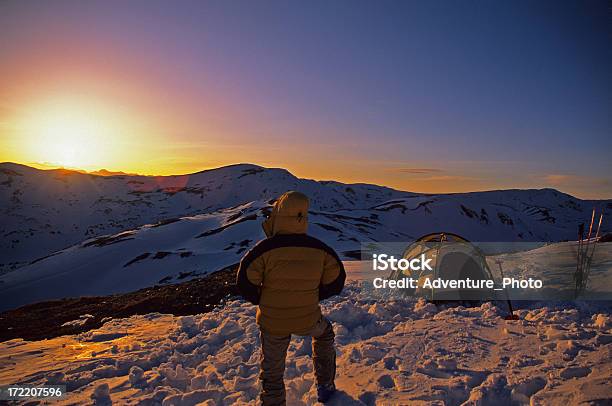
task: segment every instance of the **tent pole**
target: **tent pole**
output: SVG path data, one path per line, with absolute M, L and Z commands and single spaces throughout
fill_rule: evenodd
M 506 288 L 504 286 L 504 290 L 506 297 L 508 306 L 510 314 L 504 319 L 509 320 L 518 320 L 519 318 L 518 316 L 514 315 L 514 313 L 510 298 Z M 502 262 L 503 261 L 499 260 L 494 261 L 498 264 L 501 276 L 503 282 L 504 276 L 502 266 Z

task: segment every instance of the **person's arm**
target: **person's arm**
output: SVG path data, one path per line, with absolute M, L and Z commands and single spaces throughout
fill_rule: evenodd
M 319 299 L 320 301 L 341 293 L 345 283 L 346 275 L 344 267 L 338 256 L 325 252 L 324 268 L 319 289 Z
M 264 263 L 263 256 L 250 251 L 241 260 L 238 270 L 236 283 L 241 294 L 245 299 L 255 305 L 259 304 L 261 291 L 261 285 L 263 281 L 264 269 Z

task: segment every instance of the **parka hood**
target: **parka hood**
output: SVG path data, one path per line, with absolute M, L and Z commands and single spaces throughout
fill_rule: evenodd
M 264 221 L 262 225 L 264 231 L 268 237 L 278 234 L 306 234 L 308 225 L 307 216 L 308 216 L 309 200 L 307 196 L 299 192 L 293 191 L 289 191 L 280 196 L 274 204 L 269 218 Z

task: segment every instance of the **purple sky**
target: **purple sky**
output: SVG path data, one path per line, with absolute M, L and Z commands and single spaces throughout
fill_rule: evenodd
M 285 167 L 301 177 L 371 182 L 414 191 L 439 192 L 507 188 L 552 187 L 583 197 L 612 197 L 610 153 L 612 142 L 612 33 L 607 2 L 527 1 L 495 2 L 415 1 L 345 1 L 323 2 L 271 1 L 3 1 L 0 5 L 0 159 L 30 163 L 76 163 L 83 167 L 155 173 L 181 173 L 238 162 Z M 39 118 L 67 99 L 72 101 L 61 105 L 76 117 L 95 115 L 108 126 L 84 136 L 61 137 L 54 156 L 35 151 L 38 131 L 54 119 Z M 81 161 L 57 158 L 71 153 L 79 155 Z M 23 123 L 42 122 L 34 131 Z

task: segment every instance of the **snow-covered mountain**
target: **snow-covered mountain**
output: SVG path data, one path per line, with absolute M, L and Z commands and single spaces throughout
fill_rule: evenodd
M 0 245 L 0 270 L 14 269 L 31 261 L 89 238 L 124 231 L 174 218 L 212 212 L 254 201 L 267 201 L 288 190 L 301 190 L 313 198 L 313 209 L 331 211 L 352 208 L 367 208 L 393 198 L 408 197 L 414 194 L 372 185 L 347 185 L 336 182 L 320 182 L 297 178 L 284 169 L 266 168 L 248 164 L 236 165 L 180 176 L 100 176 L 65 170 L 41 170 L 13 163 L 0 163 L 0 231 L 2 238 Z
M 99 176 L 59 170 L 44 171 L 15 164 L 0 164 L 0 208 L 2 240 L 0 250 L 5 274 L 0 277 L 1 308 L 5 309 L 37 301 L 71 296 L 98 295 L 130 291 L 160 283 L 172 283 L 208 273 L 236 263 L 246 250 L 262 238 L 261 223 L 268 210 L 271 200 L 287 190 L 300 190 L 312 198 L 309 232 L 339 251 L 345 259 L 354 256 L 363 241 L 410 241 L 426 233 L 438 231 L 456 232 L 474 241 L 557 241 L 575 238 L 577 224 L 590 221 L 592 207 L 612 209 L 612 201 L 584 201 L 551 189 L 535 190 L 513 190 L 456 194 L 425 195 L 399 191 L 374 185 L 321 182 L 297 178 L 285 170 L 264 168 L 253 165 L 235 165 L 183 176 L 153 177 L 125 175 L 117 176 Z

